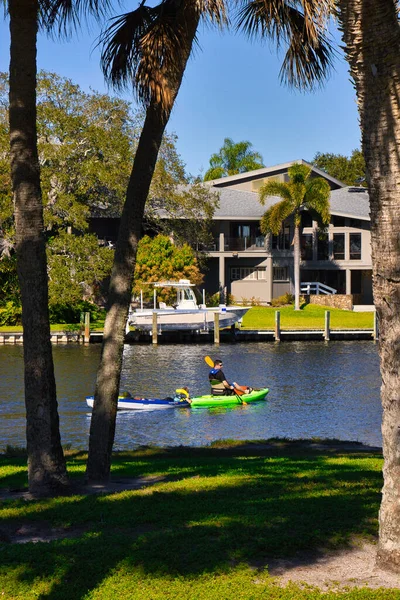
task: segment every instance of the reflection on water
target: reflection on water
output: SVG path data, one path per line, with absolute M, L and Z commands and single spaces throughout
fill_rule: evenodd
M 161 397 L 172 395 L 175 389 L 187 384 L 192 394 L 208 393 L 208 368 L 204 361 L 206 355 L 223 358 L 224 371 L 229 379 L 259 387 L 266 385 L 271 389 L 266 402 L 221 409 L 174 409 L 162 411 L 122 411 L 118 413 L 115 449 L 130 449 L 142 445 L 203 445 L 218 439 L 263 439 L 276 436 L 293 438 L 322 437 L 355 440 L 374 445 L 381 445 L 380 421 L 381 417 L 379 364 L 376 346 L 372 342 L 352 342 L 318 342 L 262 343 L 223 345 L 218 349 L 211 345 L 153 345 L 125 346 L 121 389 L 148 396 Z M 84 400 L 86 395 L 93 393 L 95 376 L 101 350 L 100 345 L 83 346 L 66 345 L 53 347 L 55 363 L 62 438 L 64 443 L 70 442 L 74 448 L 87 448 L 90 417 Z M 23 390 L 23 349 L 18 346 L 0 346 L 0 448 L 8 444 L 25 445 L 25 420 Z

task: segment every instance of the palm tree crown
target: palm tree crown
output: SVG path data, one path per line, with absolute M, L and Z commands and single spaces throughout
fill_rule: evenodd
M 300 214 L 302 209 L 307 208 L 317 222 L 322 226 L 328 225 L 330 220 L 330 207 L 329 203 L 330 187 L 327 181 L 322 178 L 310 178 L 311 168 L 302 164 L 294 164 L 288 171 L 290 181 L 285 183 L 273 181 L 266 183 L 260 190 L 260 202 L 264 205 L 267 197 L 278 196 L 282 198 L 281 202 L 275 204 L 265 212 L 261 220 L 261 229 L 263 233 L 269 233 L 278 234 L 282 226 L 283 221 L 293 214 L 295 226 L 300 226 Z
M 267 196 L 278 196 L 283 199 L 271 207 L 266 211 L 261 219 L 260 228 L 264 234 L 272 233 L 278 235 L 284 221 L 293 214 L 294 224 L 294 236 L 293 240 L 294 252 L 294 276 L 295 310 L 300 310 L 300 233 L 301 211 L 306 208 L 321 227 L 328 226 L 330 219 L 330 208 L 329 203 L 330 187 L 327 181 L 321 178 L 310 178 L 311 168 L 303 164 L 296 164 L 288 169 L 289 182 L 282 183 L 273 181 L 267 183 L 260 189 L 260 201 L 264 206 Z
M 252 150 L 252 144 L 248 141 L 242 141 L 235 144 L 231 138 L 225 138 L 224 144 L 220 149 L 218 153 L 212 155 L 210 159 L 210 167 L 205 174 L 204 179 L 206 181 L 217 179 L 221 177 L 233 175 L 264 167 L 262 156 L 257 152 Z

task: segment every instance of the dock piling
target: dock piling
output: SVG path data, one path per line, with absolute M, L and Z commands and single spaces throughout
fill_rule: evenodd
M 85 312 L 84 315 L 84 343 L 89 343 L 90 341 L 90 314 L 89 312 Z
M 279 342 L 281 341 L 281 337 L 280 318 L 280 311 L 276 311 L 275 314 L 275 329 L 274 333 L 275 341 Z
M 373 339 L 374 341 L 378 341 L 379 337 L 379 328 L 377 312 L 375 310 L 374 314 L 373 323 Z
M 152 343 L 157 345 L 158 341 L 157 314 L 156 312 L 153 312 L 152 317 Z
M 326 310 L 328 311 L 325 311 L 325 326 L 324 337 L 325 341 L 330 341 L 330 311 Z
M 214 343 L 217 345 L 219 345 L 220 341 L 220 336 L 219 317 L 219 312 L 216 311 L 214 314 Z

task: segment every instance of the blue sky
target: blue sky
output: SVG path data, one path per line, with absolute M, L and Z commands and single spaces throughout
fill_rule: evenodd
M 360 138 L 355 93 L 348 74 L 347 65 L 342 57 L 335 60 L 335 70 L 323 88 L 312 93 L 302 93 L 291 90 L 279 82 L 279 71 L 281 62 L 272 45 L 249 42 L 244 36 L 203 29 L 199 35 L 200 47 L 190 61 L 168 128 L 178 135 L 178 149 L 191 174 L 196 175 L 207 170 L 209 157 L 220 148 L 225 137 L 231 137 L 234 141 L 249 140 L 262 155 L 266 166 L 301 158 L 311 160 L 317 151 L 347 154 L 360 145 Z M 98 33 L 95 27 L 90 33 L 82 32 L 69 42 L 54 42 L 40 36 L 38 51 L 38 67 L 70 78 L 84 89 L 107 91 L 99 65 L 99 52 L 92 44 Z M 0 25 L 0 71 L 7 71 L 9 62 L 9 46 L 8 23 L 2 21 Z M 131 99 L 130 93 L 123 93 L 124 98 Z

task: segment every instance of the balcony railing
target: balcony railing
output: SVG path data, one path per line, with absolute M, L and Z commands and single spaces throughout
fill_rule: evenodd
M 309 295 L 312 294 L 317 294 L 315 295 L 324 294 L 328 295 L 332 294 L 336 294 L 337 290 L 320 282 L 301 282 L 300 289 L 301 293 Z
M 225 247 L 225 251 L 260 251 L 264 250 L 264 246 L 265 236 L 249 236 L 241 238 L 229 237 L 225 237 L 224 243 Z
M 203 243 L 195 242 L 190 244 L 193 249 L 197 251 L 204 252 L 214 252 L 219 250 L 219 237 L 212 240 L 211 240 L 207 243 Z

